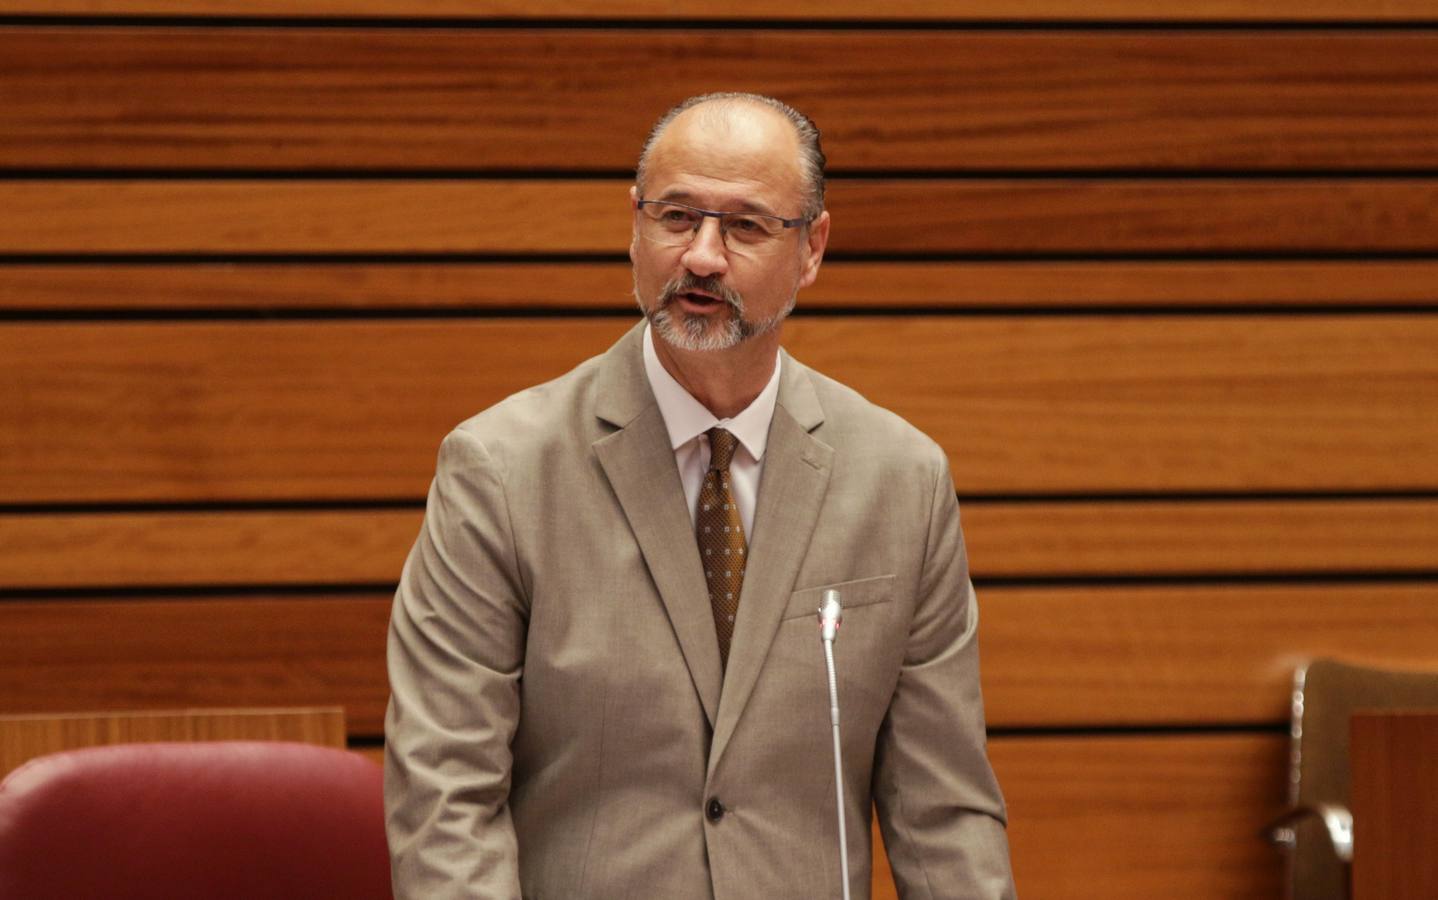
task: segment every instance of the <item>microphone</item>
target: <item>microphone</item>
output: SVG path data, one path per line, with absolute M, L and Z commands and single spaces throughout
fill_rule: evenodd
M 842 893 L 843 900 L 850 900 L 850 886 L 841 755 L 839 709 L 833 647 L 842 618 L 842 606 L 839 590 L 828 589 L 823 592 L 818 617 L 826 662 L 834 756 L 837 818 L 838 822 Z
M 819 609 L 819 620 L 821 627 L 821 641 L 832 642 L 836 638 L 838 628 L 842 621 L 842 605 L 839 591 L 832 589 L 828 589 L 823 592 L 821 605 Z

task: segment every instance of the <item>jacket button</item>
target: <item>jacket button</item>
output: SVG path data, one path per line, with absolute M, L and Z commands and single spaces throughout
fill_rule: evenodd
M 725 813 L 725 808 L 718 798 L 710 798 L 706 806 L 706 815 L 710 822 L 717 822 L 721 820 Z

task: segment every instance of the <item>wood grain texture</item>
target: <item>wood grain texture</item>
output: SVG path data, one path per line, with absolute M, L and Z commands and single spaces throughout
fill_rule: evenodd
M 369 510 L 304 510 L 0 515 L 0 586 L 11 588 L 79 588 L 394 584 L 424 515 L 417 509 L 373 509 Z
M 98 28 L 0 28 L 0 166 L 120 168 L 627 170 L 652 122 L 679 98 L 716 89 L 753 90 L 787 99 L 819 122 L 835 170 L 1011 171 L 1017 169 L 1413 170 L 1438 166 L 1438 36 L 1424 31 L 1246 32 L 923 30 L 327 29 Z
M 0 716 L 0 778 L 30 759 L 65 750 L 112 744 L 146 742 L 246 740 L 290 741 L 342 748 L 347 744 L 343 711 L 336 708 L 311 708 L 307 709 L 196 709 L 166 712 L 151 712 Z
M 1037 492 L 1431 490 L 1438 484 L 1438 319 L 1430 316 L 911 317 L 884 321 L 860 318 L 797 319 L 786 328 L 786 343 L 795 356 L 908 418 L 950 451 L 958 491 L 967 496 Z M 630 323 L 623 319 L 405 322 L 10 323 L 0 329 L 0 495 L 13 503 L 210 500 L 419 498 L 427 488 L 439 440 L 454 424 L 515 391 L 551 378 L 608 346 Z
M 1438 662 L 1438 619 L 1433 615 L 1438 583 L 1420 582 L 1253 584 L 1239 582 L 1173 586 L 991 587 L 981 592 L 985 698 L 991 724 L 1034 726 L 1108 724 L 1277 723 L 1287 719 L 1293 670 L 1303 661 L 1322 656 L 1391 667 L 1431 667 Z
M 4 391 L 0 452 L 12 461 L 0 497 L 148 499 L 273 497 L 312 498 L 380 497 L 417 498 L 427 490 L 439 441 L 460 420 L 506 395 L 554 376 L 604 349 L 629 327 L 629 321 L 571 321 L 557 328 L 541 322 L 455 322 L 216 324 L 166 323 L 0 327 L 0 391 Z
M 1267 900 L 1280 895 L 1281 857 L 1259 837 L 1257 828 L 1282 809 L 1286 742 L 1281 735 L 1001 738 L 990 741 L 990 756 L 1006 795 L 1015 879 L 1020 896 L 1061 900 L 1143 900 L 1188 897 L 1210 900 Z
M 1431 613 L 1438 594 L 1432 583 L 1355 583 L 1233 584 L 1186 586 L 989 587 L 981 589 L 984 692 L 989 723 L 995 727 L 1279 724 L 1285 720 L 1293 667 L 1319 654 L 1397 667 L 1438 664 L 1438 624 Z M 352 737 L 379 735 L 387 696 L 383 646 L 391 598 L 388 593 L 292 596 L 281 594 L 238 597 L 12 600 L 0 601 L 0 713 L 223 706 L 343 705 Z
M 1143 501 L 1010 503 L 980 500 L 963 503 L 963 518 L 971 568 L 975 579 L 1121 576 L 1434 573 L 1433 547 L 1438 546 L 1438 500 L 1397 498 L 1380 500 L 1193 501 Z M 419 509 L 332 509 L 0 514 L 0 589 L 74 589 L 393 584 L 423 517 Z
M 1380 500 L 1184 501 L 1006 503 L 987 501 L 965 502 L 962 514 L 972 570 L 976 578 L 1320 574 L 1377 572 L 1438 572 L 1438 500 L 1413 498 Z
M 0 180 L 0 202 L 11 214 L 0 220 L 0 247 L 8 254 L 363 254 L 615 254 L 628 248 L 631 214 L 624 181 L 611 180 L 124 181 Z M 829 249 L 834 254 L 1133 254 L 1137 253 L 1288 254 L 1438 251 L 1438 179 L 1314 179 L 1279 180 L 1041 179 L 843 180 L 831 184 L 828 205 L 835 222 Z
M 197 263 L 15 264 L 0 266 L 0 310 L 34 314 L 55 313 L 204 310 L 261 313 L 273 311 L 470 311 L 579 309 L 625 311 L 633 309 L 631 268 L 627 263 L 591 262 L 470 263 L 466 262 Z M 1412 260 L 1194 261 L 1047 261 L 871 262 L 832 260 L 824 264 L 818 282 L 800 296 L 802 309 L 910 310 L 1227 307 L 1438 307 L 1438 261 Z
M 9 0 L 0 0 L 0 13 L 26 15 L 195 16 L 316 18 L 357 17 L 412 19 L 456 17 L 499 20 L 594 19 L 802 20 L 817 23 L 833 20 L 884 20 L 1004 22 L 1017 20 L 1178 22 L 1430 22 L 1438 18 L 1438 9 L 1431 0 L 1383 0 L 1359 4 L 1335 0 L 1188 0 L 1181 4 L 1156 5 L 1135 0 L 1022 0 L 1018 3 L 995 0 L 890 0 L 881 6 L 859 0 L 793 0 L 781 6 L 761 0 L 732 0 L 719 6 L 705 0 L 547 0 L 542 5 L 526 0 L 244 0 Z
M 361 17 L 408 19 L 455 18 L 538 20 L 549 19 L 802 20 L 817 23 L 833 20 L 996 21 L 1033 20 L 1072 21 L 1213 22 L 1430 22 L 1438 18 L 1438 9 L 1431 0 L 1383 0 L 1359 4 L 1335 0 L 1188 0 L 1181 4 L 1156 5 L 1135 0 L 1022 0 L 1018 3 L 995 0 L 890 0 L 881 6 L 859 0 L 793 0 L 781 6 L 761 0 L 732 0 L 719 6 L 705 0 L 547 0 L 542 5 L 526 0 L 244 0 L 7 0 L 0 0 L 0 13 L 26 15 L 195 16 L 316 18 Z
M 1438 894 L 1438 860 L 1431 850 L 1438 842 L 1438 771 L 1432 763 L 1438 756 L 1438 710 L 1359 713 L 1352 716 L 1349 770 L 1351 774 L 1350 804 L 1354 823 L 1352 890 L 1353 900 L 1429 900 Z
M 0 602 L 0 713 L 49 713 L 103 709 L 166 710 L 182 707 L 342 706 L 351 734 L 381 734 L 384 705 L 388 695 L 384 659 L 390 597 L 339 595 L 46 601 L 10 600 Z

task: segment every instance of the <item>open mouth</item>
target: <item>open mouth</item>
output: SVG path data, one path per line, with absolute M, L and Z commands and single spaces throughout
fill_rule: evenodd
M 713 309 L 726 306 L 726 302 L 719 298 L 708 294 L 690 291 L 676 294 L 676 298 L 682 301 L 686 306 L 701 310 Z

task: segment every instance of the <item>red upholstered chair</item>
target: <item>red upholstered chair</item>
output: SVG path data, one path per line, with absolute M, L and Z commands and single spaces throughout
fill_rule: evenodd
M 0 782 L 0 898 L 7 900 L 265 900 L 336 898 L 347 900 L 391 900 L 388 859 L 383 826 L 381 769 L 364 757 L 332 748 L 277 742 L 123 744 L 74 750 L 34 759 Z

